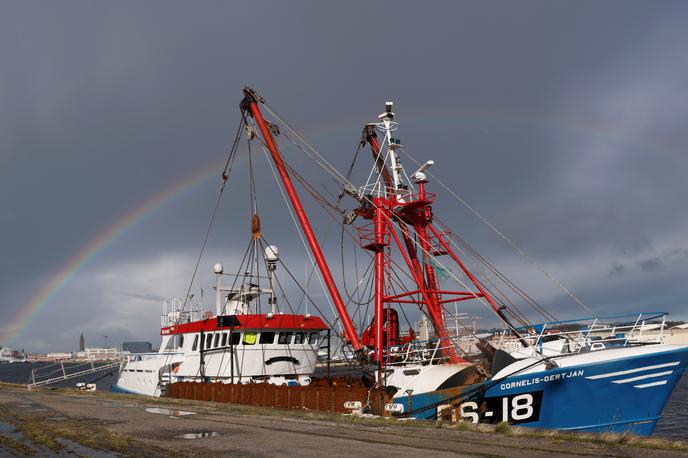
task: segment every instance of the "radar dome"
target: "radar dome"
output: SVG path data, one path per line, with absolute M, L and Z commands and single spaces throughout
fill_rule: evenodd
M 264 252 L 266 261 L 271 262 L 275 262 L 279 260 L 279 252 L 277 247 L 272 245 L 270 245 L 266 247 Z

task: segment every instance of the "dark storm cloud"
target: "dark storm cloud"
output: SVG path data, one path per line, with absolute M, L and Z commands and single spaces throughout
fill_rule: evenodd
M 405 146 L 421 160 L 435 159 L 435 173 L 583 297 L 603 310 L 661 299 L 679 313 L 688 293 L 680 278 L 687 266 L 679 254 L 688 248 L 685 180 L 688 108 L 680 95 L 688 92 L 685 3 L 603 2 L 427 2 L 348 2 L 345 6 L 319 2 L 251 2 L 4 3 L 0 8 L 0 278 L 3 316 L 10 320 L 62 265 L 98 234 L 113 226 L 142 202 L 204 166 L 224 159 L 238 120 L 237 106 L 244 83 L 255 87 L 303 133 L 343 171 L 350 163 L 362 122 L 374 119 L 385 100 L 395 100 Z M 216 177 L 154 211 L 99 254 L 51 301 L 21 341 L 37 349 L 74 346 L 70 336 L 86 326 L 115 338 L 155 337 L 158 311 L 149 299 L 184 294 L 216 192 Z M 244 190 L 226 194 L 206 268 L 206 284 L 211 263 L 244 246 L 248 204 Z M 276 211 L 281 202 L 268 169 L 262 166 L 261 212 L 267 233 L 299 264 L 303 262 L 286 214 Z M 477 221 L 443 193 L 436 209 L 489 256 L 519 276 L 520 269 Z M 326 217 L 314 215 L 329 254 L 338 256 L 338 233 Z M 535 290 L 558 308 L 562 294 L 532 279 Z M 235 175 L 232 189 L 247 189 L 245 169 Z M 649 284 L 664 285 L 662 297 L 654 297 Z

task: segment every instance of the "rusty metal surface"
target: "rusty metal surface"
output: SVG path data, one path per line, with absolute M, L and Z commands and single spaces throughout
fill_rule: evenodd
M 384 414 L 384 404 L 391 401 L 391 397 L 380 389 L 372 389 L 365 386 L 360 382 L 352 382 L 344 380 L 333 380 L 333 384 L 321 383 L 316 383 L 306 386 L 278 386 L 265 383 L 255 384 L 239 384 L 179 382 L 167 385 L 167 397 L 185 399 L 230 403 L 287 409 L 300 409 L 347 413 L 349 411 L 343 407 L 346 401 L 361 401 L 364 406 L 369 404 L 373 412 L 380 415 Z

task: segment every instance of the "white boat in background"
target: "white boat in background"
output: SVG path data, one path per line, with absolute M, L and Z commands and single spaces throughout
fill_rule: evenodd
M 222 285 L 223 267 L 220 263 L 213 266 L 216 277 L 216 313 L 198 310 L 188 310 L 178 301 L 166 301 L 161 321 L 162 342 L 157 353 L 131 355 L 128 361 L 121 369 L 117 382 L 111 386 L 112 391 L 153 396 L 164 396 L 166 384 L 178 382 L 267 383 L 282 385 L 308 385 L 315 370 L 319 346 L 327 327 L 321 318 L 307 314 L 286 314 L 278 311 L 276 298 L 272 288 L 262 288 L 255 282 L 267 279 L 272 285 L 279 257 L 275 246 L 266 246 L 264 261 L 270 275 L 266 278 L 249 272 L 233 276 L 233 283 L 242 285 L 237 288 L 225 289 Z M 271 310 L 265 314 L 260 312 L 260 298 L 267 295 Z

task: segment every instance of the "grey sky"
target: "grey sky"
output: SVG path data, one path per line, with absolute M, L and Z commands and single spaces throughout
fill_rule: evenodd
M 348 167 L 363 122 L 374 119 L 386 100 L 394 100 L 405 145 L 420 160 L 435 159 L 434 172 L 602 315 L 645 309 L 664 309 L 685 320 L 688 294 L 688 224 L 685 146 L 688 142 L 688 35 L 686 2 L 345 2 L 6 2 L 0 2 L 0 283 L 0 344 L 8 344 L 6 330 L 31 299 L 79 250 L 145 200 L 200 169 L 224 159 L 239 119 L 238 103 L 245 83 L 255 88 L 340 169 Z M 128 339 L 157 340 L 159 297 L 183 295 L 215 194 L 214 177 L 161 206 L 106 247 L 54 296 L 13 344 L 37 351 L 76 348 L 81 331 L 90 345 Z M 436 206 L 438 214 L 545 304 L 564 315 L 580 313 L 544 277 L 513 254 L 445 193 Z M 245 166 L 233 184 L 237 193 L 227 197 L 203 267 L 207 284 L 213 261 L 229 263 L 244 246 L 246 221 Z M 299 266 L 303 260 L 274 187 L 260 202 L 265 225 Z M 337 256 L 339 235 L 335 230 L 325 245 Z M 314 217 L 326 229 L 327 219 Z

